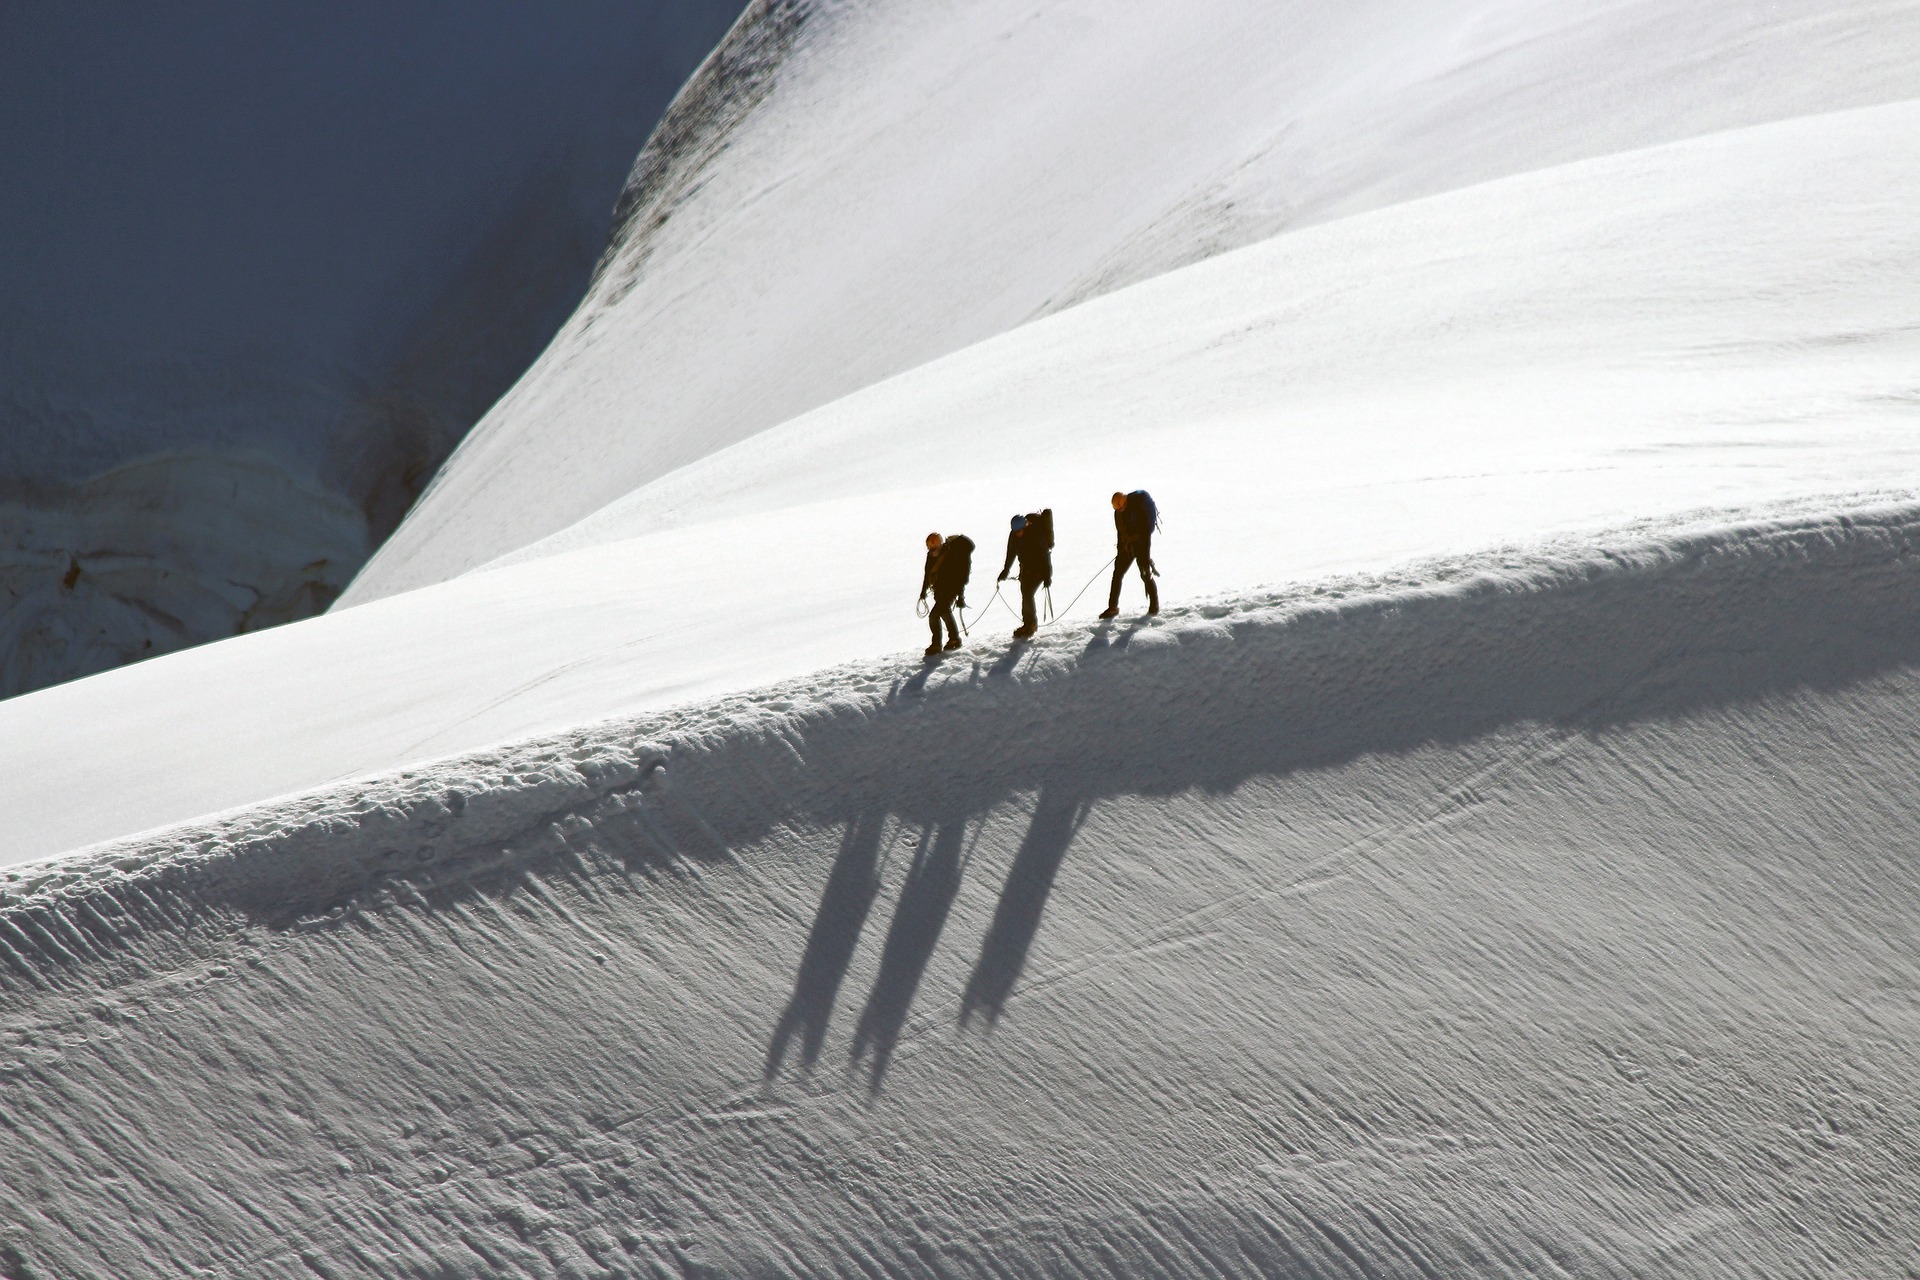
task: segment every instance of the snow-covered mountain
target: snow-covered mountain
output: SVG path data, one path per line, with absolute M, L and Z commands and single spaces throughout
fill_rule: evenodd
M 1421 0 L 986 1 L 967 5 L 760 3 L 649 144 L 592 292 L 538 364 L 463 442 L 427 496 L 342 598 L 348 604 L 441 580 L 550 534 L 694 460 L 887 377 L 1131 282 L 1283 232 L 1496 178 L 1737 127 L 1920 96 L 1920 7 L 1908 2 L 1699 0 L 1428 2 Z
M 1920 5 L 1434 5 L 908 4 L 756 4 L 655 131 L 586 303 L 456 457 L 349 597 L 352 607 L 0 702 L 0 1118 L 0 1273 L 322 1275 L 1866 1276 L 1914 1270 L 1915 1162 L 1913 775 L 1920 706 L 1920 485 L 1915 485 Z M 1144 484 L 1161 500 L 1164 613 L 1102 622 L 1111 491 Z M 1045 504 L 1057 513 L 1056 620 L 1020 647 L 993 584 L 1008 515 Z M 912 604 L 929 527 L 977 538 L 969 646 L 929 664 Z
M 0 348 L 0 696 L 323 610 L 395 525 L 451 447 L 535 357 L 580 298 L 634 153 L 681 82 L 725 31 L 741 0 L 600 0 L 551 8 L 491 0 L 414 0 L 396 5 L 220 3 L 8 6 L 0 16 Z
M 990 601 L 1008 514 L 1049 504 L 1058 514 L 1057 603 L 1063 610 L 1112 553 L 1109 492 L 1150 484 L 1171 523 L 1156 549 L 1173 600 L 1398 563 L 1702 508 L 1742 508 L 1912 484 L 1913 295 L 1907 266 L 1920 252 L 1920 105 L 1899 104 L 1757 127 L 1527 174 L 1286 235 L 1135 285 L 898 376 L 666 476 L 508 565 L 0 704 L 0 793 L 17 857 L 36 856 L 304 788 L 610 715 L 636 713 L 925 643 L 912 609 L 926 530 L 971 533 L 980 543 L 972 616 L 988 636 L 1012 625 Z M 1075 607 L 1085 617 L 1101 606 L 1099 581 Z M 121 780 L 108 795 L 97 786 L 102 767 Z
M 257 808 L 204 825 L 0 874 L 0 1195 L 14 1275 L 455 1276 L 1674 1276 L 1899 1274 L 1920 1206 L 1914 1054 L 1917 809 L 1906 798 L 1920 758 L 1920 508 L 1910 506 L 1437 565 L 1427 572 L 1224 601 L 1159 625 L 1057 630 L 1038 648 L 927 669 L 894 658 Z

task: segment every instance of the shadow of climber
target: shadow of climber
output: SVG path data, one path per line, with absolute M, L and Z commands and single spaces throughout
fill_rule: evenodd
M 885 814 L 877 811 L 862 814 L 849 823 L 810 932 L 789 1002 L 778 1022 L 768 1050 L 764 1071 L 769 1080 L 780 1070 L 794 1036 L 801 1036 L 801 1065 L 810 1068 L 818 1058 L 841 983 L 853 959 L 864 924 L 879 890 L 878 859 Z
M 943 822 L 929 845 L 919 849 L 908 871 L 883 948 L 875 983 L 857 1027 L 851 1053 L 855 1060 L 872 1051 L 871 1088 L 878 1092 L 915 997 L 961 885 L 965 861 L 962 851 L 965 821 Z
M 976 1012 L 983 1013 L 990 1025 L 998 1019 L 1023 970 L 1051 889 L 1068 848 L 1089 806 L 1077 793 L 1051 784 L 1041 789 L 1030 828 L 1011 866 L 979 956 L 964 993 L 961 1012 L 961 1025 L 968 1025 Z

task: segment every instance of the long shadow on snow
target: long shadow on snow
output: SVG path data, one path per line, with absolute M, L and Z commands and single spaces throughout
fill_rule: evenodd
M 734 787 L 773 788 L 756 807 L 822 823 L 869 823 L 877 813 L 954 830 L 953 814 L 976 815 L 1021 793 L 1038 792 L 1037 805 L 962 998 L 962 1019 L 997 1017 L 1013 993 L 1074 831 L 1102 796 L 1230 790 L 1250 778 L 1336 765 L 1364 754 L 1467 741 L 1524 722 L 1580 733 L 1796 691 L 1831 690 L 1920 661 L 1920 534 L 1902 511 L 1875 519 L 1818 521 L 1603 553 L 1588 561 L 1478 574 L 1426 592 L 1307 602 L 1288 616 L 1193 618 L 1142 631 L 1096 630 L 1082 649 L 1010 653 L 991 666 L 915 673 L 878 708 L 822 710 L 787 730 L 776 749 L 749 741 L 675 751 L 710 811 L 741 811 Z M 882 952 L 879 978 L 856 1033 L 855 1056 L 873 1048 L 877 1087 L 959 885 L 956 866 L 915 864 Z M 844 910 L 834 868 L 793 997 L 821 1033 L 840 980 L 816 973 L 816 955 L 850 965 L 867 912 Z M 749 823 L 719 829 L 735 848 L 760 833 Z M 772 1073 L 789 1033 L 783 1017 L 767 1062 Z
M 874 985 L 855 1029 L 851 1055 L 856 1060 L 871 1053 L 870 1086 L 879 1091 L 921 982 L 962 882 L 966 859 L 963 850 L 966 827 L 964 821 L 948 821 L 923 836 L 910 864 L 882 950 Z
M 880 888 L 879 863 L 883 814 L 869 813 L 849 823 L 837 858 L 829 874 L 821 903 L 811 927 L 792 996 L 779 1021 L 768 1052 L 765 1070 L 769 1078 L 780 1069 L 794 1035 L 801 1036 L 801 1064 L 810 1068 L 818 1058 L 833 1007 L 867 917 Z
M 963 1025 L 979 1012 L 990 1022 L 997 1020 L 1024 969 L 1027 954 L 1038 932 L 1041 916 L 1057 873 L 1089 806 L 1079 796 L 1055 786 L 1041 792 L 1027 833 L 1007 875 L 978 958 L 963 995 L 961 1013 Z

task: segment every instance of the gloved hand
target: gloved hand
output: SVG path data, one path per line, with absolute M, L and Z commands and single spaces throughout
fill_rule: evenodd
M 995 581 L 1002 582 L 1006 581 L 1008 575 L 1006 571 L 1003 571 Z
M 956 607 L 963 611 L 968 608 L 964 595 L 965 594 L 961 594 L 956 601 Z
M 1043 580 L 1043 587 L 1050 590 L 1051 584 L 1051 578 L 1049 577 Z

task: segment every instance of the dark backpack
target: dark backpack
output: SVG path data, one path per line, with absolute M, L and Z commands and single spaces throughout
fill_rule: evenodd
M 1029 530 L 1034 532 L 1040 542 L 1042 550 L 1051 551 L 1054 546 L 1053 519 L 1052 511 L 1048 508 L 1036 513 L 1028 513 L 1027 524 Z
M 1126 505 L 1129 515 L 1129 524 L 1136 535 L 1144 533 L 1148 534 L 1159 531 L 1160 524 L 1156 505 L 1148 492 L 1143 489 L 1128 493 Z
M 974 544 L 966 535 L 953 535 L 944 541 L 935 579 L 943 585 L 964 588 L 970 580 L 971 560 Z

